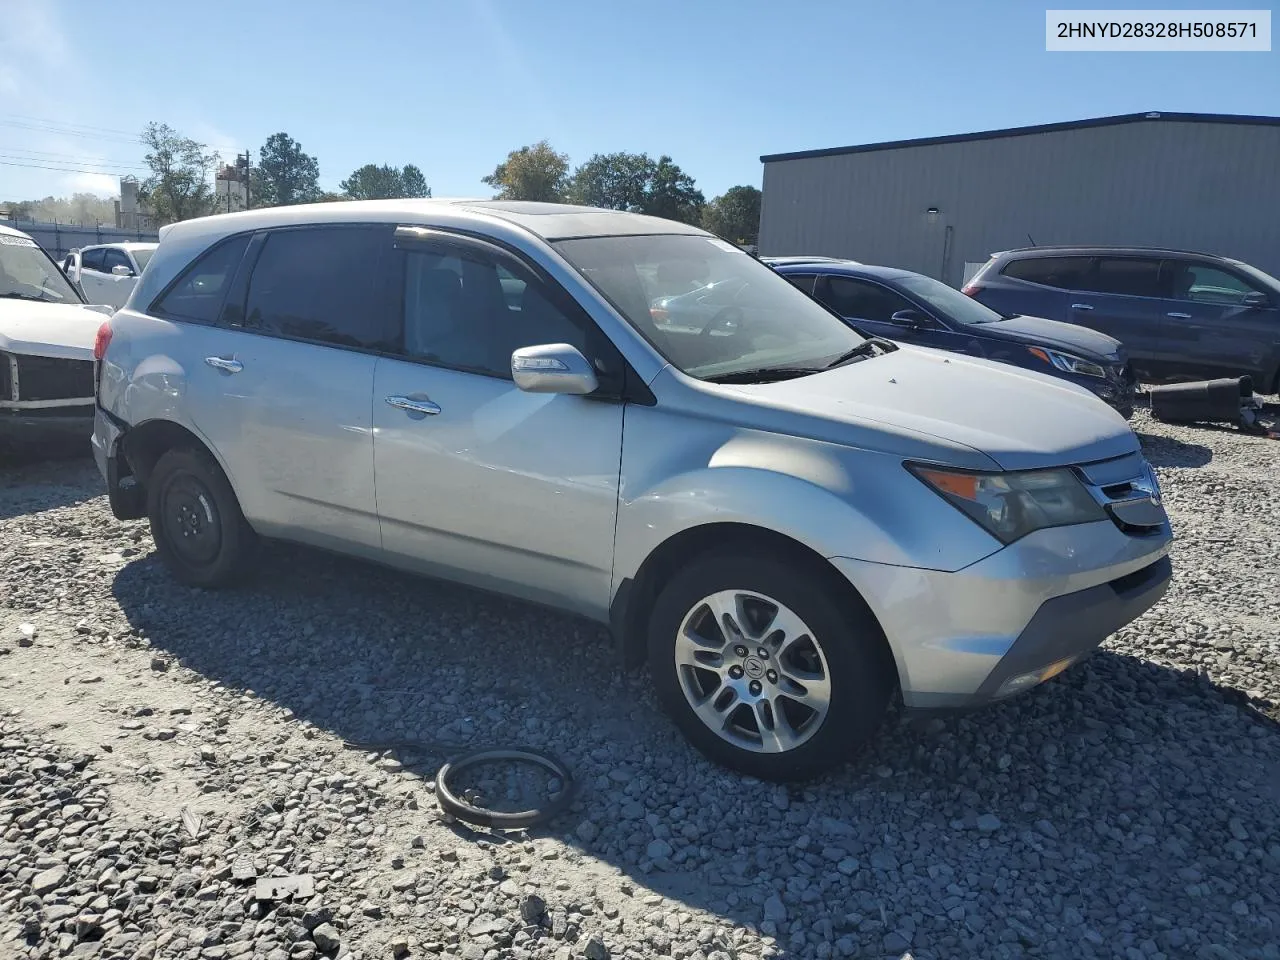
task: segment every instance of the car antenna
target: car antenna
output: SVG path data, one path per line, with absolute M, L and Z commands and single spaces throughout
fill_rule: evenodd
M 1027 236 L 1030 243 L 1031 247 L 1035 247 L 1036 245 L 1033 238 L 1029 232 Z

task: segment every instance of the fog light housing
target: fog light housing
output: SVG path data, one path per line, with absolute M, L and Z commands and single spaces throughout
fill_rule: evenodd
M 1054 677 L 1066 670 L 1073 663 L 1075 658 L 1066 658 L 1031 672 L 1017 675 L 1008 679 L 997 688 L 994 697 L 998 699 L 1009 697 L 1029 689 Z

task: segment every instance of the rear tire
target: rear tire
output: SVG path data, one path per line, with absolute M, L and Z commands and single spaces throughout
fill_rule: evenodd
M 649 662 L 659 698 L 678 727 L 698 750 L 717 763 L 768 781 L 808 780 L 842 763 L 874 736 L 886 714 L 895 685 L 893 665 L 882 630 L 868 608 L 855 598 L 842 595 L 833 576 L 813 563 L 795 563 L 770 552 L 717 550 L 695 559 L 671 578 L 659 595 L 649 621 Z
M 256 536 L 245 519 L 229 482 L 218 464 L 207 452 L 190 448 L 176 448 L 161 454 L 147 481 L 147 506 L 151 529 L 158 553 L 176 580 L 188 586 L 214 588 L 230 585 L 248 573 Z

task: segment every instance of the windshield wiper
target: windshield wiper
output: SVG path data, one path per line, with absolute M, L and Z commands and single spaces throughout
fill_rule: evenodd
M 885 353 L 898 349 L 897 345 L 890 341 L 877 337 L 871 337 L 829 363 L 825 369 L 832 369 L 848 363 Z
M 0 294 L 0 298 L 7 298 L 25 300 L 36 302 L 49 302 L 43 297 L 13 292 Z
M 706 382 L 721 384 L 744 384 L 774 382 L 796 378 L 820 372 L 824 368 L 767 367 L 732 372 L 705 378 Z

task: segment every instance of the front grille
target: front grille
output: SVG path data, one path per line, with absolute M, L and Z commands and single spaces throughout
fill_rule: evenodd
M 1 356 L 5 368 L 3 399 L 9 400 L 16 399 L 23 402 L 75 399 L 90 400 L 94 396 L 93 361 L 20 355 Z M 13 396 L 12 379 L 16 362 L 17 398 Z
M 1153 472 L 1141 456 L 1135 453 L 1111 460 L 1082 465 L 1076 469 L 1090 493 L 1120 530 L 1132 536 L 1145 536 L 1160 532 L 1166 520 L 1160 501 L 1160 492 Z

